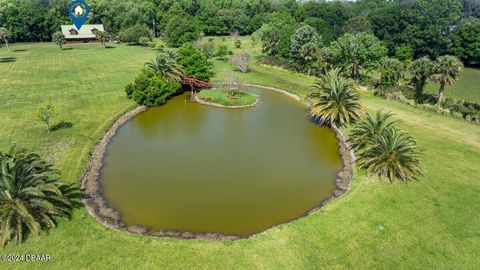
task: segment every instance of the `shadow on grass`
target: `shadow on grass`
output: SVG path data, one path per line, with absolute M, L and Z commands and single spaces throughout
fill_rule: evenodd
M 66 51 L 71 50 L 73 50 L 73 48 L 71 47 L 67 48 L 63 48 L 62 50 Z
M 56 131 L 62 129 L 66 129 L 74 127 L 72 126 L 74 125 L 70 122 L 68 122 L 62 121 L 55 125 L 56 126 L 51 127 L 51 132 Z
M 13 50 L 13 52 L 24 52 L 29 50 L 26 49 L 17 49 Z
M 0 57 L 0 63 L 4 63 L 17 61 L 16 60 L 16 58 L 14 57 Z
M 113 49 L 117 47 L 113 46 L 108 46 L 108 45 L 103 48 L 108 49 Z

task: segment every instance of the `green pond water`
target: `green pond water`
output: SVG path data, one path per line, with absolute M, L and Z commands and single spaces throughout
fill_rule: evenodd
M 120 213 L 123 221 L 128 225 L 139 225 L 148 227 L 151 233 L 162 230 L 188 231 L 198 233 L 217 232 L 226 235 L 247 236 L 302 216 L 328 198 L 334 192 L 336 175 L 342 166 L 335 134 L 330 129 L 318 126 L 310 122 L 304 105 L 285 96 L 268 90 L 249 89 L 259 95 L 261 100 L 257 106 L 245 109 L 225 109 L 210 107 L 186 101 L 188 95 L 182 95 L 172 98 L 166 105 L 145 111 L 124 124 L 108 146 L 100 179 L 103 194 L 109 205 Z

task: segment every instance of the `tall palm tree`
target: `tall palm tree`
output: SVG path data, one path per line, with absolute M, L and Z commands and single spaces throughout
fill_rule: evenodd
M 184 72 L 182 66 L 176 61 L 174 53 L 163 51 L 156 55 L 156 56 L 153 60 L 146 63 L 145 66 L 146 66 L 165 79 L 169 81 L 179 81 Z
M 58 173 L 49 165 L 40 159 L 38 155 L 19 150 L 12 146 L 9 152 L 5 153 L 0 152 L 0 243 L 3 247 L 8 241 L 13 241 L 17 244 L 21 244 L 27 234 L 37 235 L 45 228 L 52 228 L 56 226 L 55 218 L 60 217 L 69 217 L 73 208 L 79 204 L 79 190 L 72 185 L 58 180 Z
M 451 85 L 459 80 L 459 75 L 463 68 L 463 64 L 457 57 L 449 55 L 445 55 L 438 58 L 435 62 L 433 70 L 433 74 L 431 78 L 434 81 L 438 82 L 440 85 L 437 104 L 439 107 L 443 101 L 443 98 L 446 85 Z
M 311 117 L 322 124 L 327 124 L 338 127 L 343 126 L 361 117 L 362 109 L 359 101 L 360 97 L 354 82 L 341 76 L 339 69 L 334 69 L 321 76 L 312 86 L 313 93 L 308 96 L 314 103 L 310 110 Z
M 428 79 L 432 75 L 434 64 L 428 57 L 421 57 L 423 58 L 416 59 L 411 65 L 409 69 L 412 76 L 411 83 L 415 86 L 415 90 L 416 100 L 420 99 L 423 95 L 423 91 Z
M 367 113 L 365 118 L 357 122 L 354 126 L 350 134 L 349 139 L 350 144 L 355 151 L 365 149 L 372 145 L 390 128 L 395 124 L 396 120 L 390 120 L 393 114 L 380 110 L 374 115 Z
M 393 127 L 391 127 L 386 129 L 382 136 L 378 137 L 371 146 L 357 153 L 358 159 L 358 164 L 362 167 L 366 169 L 369 174 L 377 176 L 381 178 L 386 177 L 392 182 L 396 179 L 403 182 L 417 179 L 423 172 L 423 171 L 420 165 L 419 154 L 415 140 L 408 134 Z

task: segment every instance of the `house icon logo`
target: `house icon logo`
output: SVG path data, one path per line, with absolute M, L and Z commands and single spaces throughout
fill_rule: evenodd
M 75 16 L 82 16 L 83 12 L 83 8 L 79 5 L 74 9 L 74 12 Z

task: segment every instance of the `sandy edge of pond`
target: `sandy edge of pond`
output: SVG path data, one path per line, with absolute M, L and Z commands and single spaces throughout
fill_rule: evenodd
M 147 106 L 140 106 L 120 117 L 104 135 L 94 148 L 85 171 L 81 179 L 81 186 L 82 200 L 89 214 L 102 224 L 114 230 L 149 236 L 188 239 L 221 240 L 234 240 L 245 239 L 262 234 L 282 224 L 278 224 L 261 232 L 244 237 L 232 236 L 225 235 L 218 233 L 196 233 L 181 231 L 162 231 L 150 233 L 148 228 L 143 226 L 128 226 L 122 221 L 119 213 L 108 206 L 106 201 L 103 197 L 99 180 L 101 170 L 103 166 L 103 159 L 108 145 L 110 141 L 116 134 L 119 128 L 129 120 L 142 112 L 147 110 Z M 343 169 L 337 174 L 336 183 L 336 188 L 331 196 L 323 201 L 320 205 L 310 210 L 304 215 L 293 220 L 283 223 L 286 224 L 309 216 L 317 211 L 336 198 L 341 196 L 347 192 L 350 188 L 353 174 L 355 159 L 354 154 L 341 130 L 334 128 L 333 129 L 339 142 L 339 152 L 344 165 Z M 265 86 L 253 84 L 245 84 L 248 86 L 270 90 L 284 94 L 308 106 L 309 104 L 301 100 L 298 96 L 281 89 Z

